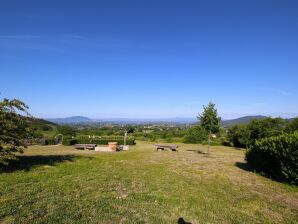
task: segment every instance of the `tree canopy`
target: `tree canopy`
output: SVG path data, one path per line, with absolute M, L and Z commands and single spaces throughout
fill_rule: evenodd
M 289 122 L 286 124 L 286 129 L 285 127 L 286 132 L 291 132 L 298 131 L 298 117 L 294 118 Z
M 210 102 L 209 103 L 207 106 L 203 106 L 203 113 L 201 114 L 197 117 L 199 121 L 200 125 L 205 131 L 209 133 L 208 136 L 208 153 L 209 153 L 211 141 L 211 134 L 214 133 L 214 134 L 219 133 L 220 129 L 221 122 L 221 118 L 219 116 L 218 118 L 217 110 L 214 103 Z
M 60 125 L 62 126 L 58 126 L 57 129 L 57 134 L 61 134 L 65 136 L 76 136 L 76 130 L 75 128 L 68 125 Z
M 0 165 L 6 165 L 12 160 L 17 160 L 13 152 L 23 152 L 24 146 L 25 148 L 24 140 L 30 136 L 30 131 L 27 124 L 25 115 L 29 115 L 27 111 L 28 107 L 26 104 L 19 100 L 15 99 L 11 100 L 7 99 L 3 99 L 0 103 Z
M 187 129 L 186 133 L 184 137 L 184 142 L 187 143 L 202 143 L 206 141 L 208 137 L 208 132 L 203 128 L 199 125 L 195 125 Z
M 253 120 L 248 123 L 248 124 L 239 125 L 235 125 L 231 126 L 228 130 L 227 138 L 228 140 L 231 144 L 232 145 L 236 147 L 245 148 L 251 146 L 257 140 L 268 137 L 275 136 L 282 134 L 284 131 L 286 126 L 286 122 L 284 119 L 280 118 L 269 118 L 271 117 L 260 120 Z M 293 125 L 293 126 L 296 124 L 289 123 L 288 126 Z
M 211 102 L 209 102 L 208 106 L 203 106 L 203 113 L 201 114 L 199 114 L 198 119 L 200 123 L 201 126 L 207 131 L 213 133 L 218 133 L 220 129 L 221 118 L 219 117 L 218 116 L 216 107 L 215 109 L 215 104 Z

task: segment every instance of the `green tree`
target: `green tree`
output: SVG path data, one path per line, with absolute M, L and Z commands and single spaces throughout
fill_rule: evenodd
M 285 127 L 286 132 L 291 132 L 298 131 L 298 117 L 295 118 L 291 120 L 291 121 L 286 124 L 286 129 Z
M 30 137 L 30 131 L 28 125 L 26 121 L 26 117 L 20 114 L 21 113 L 26 114 L 24 115 L 29 115 L 27 111 L 28 107 L 22 101 L 15 99 L 11 100 L 7 99 L 3 99 L 0 103 L 0 164 L 4 165 L 8 165 L 9 161 L 17 159 L 14 153 L 17 152 L 22 152 L 25 146 L 24 141 L 25 139 Z
M 285 126 L 285 120 L 281 118 L 269 118 L 271 117 L 260 120 L 252 120 L 247 126 L 248 129 L 250 133 L 250 145 L 255 143 L 254 142 L 257 140 L 267 137 L 275 136 L 283 133 Z
M 186 133 L 184 137 L 184 142 L 187 143 L 201 143 L 207 140 L 208 132 L 199 125 L 194 125 L 196 126 L 193 126 L 188 129 L 187 129 Z
M 76 131 L 73 127 L 66 125 L 60 125 L 62 126 L 58 126 L 57 131 L 58 134 L 61 134 L 65 136 L 76 136 Z
M 260 120 L 253 120 L 248 123 L 249 124 L 235 125 L 231 126 L 228 130 L 227 136 L 227 140 L 231 143 L 236 147 L 240 147 L 243 148 L 248 147 L 255 143 L 255 141 L 266 137 L 276 136 L 282 134 L 285 129 L 285 124 L 286 126 L 285 120 L 281 118 L 269 118 L 271 117 Z
M 250 141 L 250 132 L 246 125 L 233 125 L 228 129 L 227 138 L 227 139 L 234 147 L 245 148 L 249 145 Z
M 214 103 L 210 102 L 209 102 L 208 106 L 203 106 L 203 113 L 201 114 L 199 114 L 198 119 L 201 126 L 209 133 L 208 142 L 208 152 L 209 154 L 211 137 L 212 134 L 216 134 L 219 132 L 221 123 L 221 119 L 222 118 L 218 117 L 217 110 Z

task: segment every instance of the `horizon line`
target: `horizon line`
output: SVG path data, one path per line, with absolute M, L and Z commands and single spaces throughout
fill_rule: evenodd
M 181 119 L 188 119 L 197 120 L 197 118 L 195 117 L 181 116 L 173 117 L 140 117 L 136 118 L 124 117 L 101 117 L 103 118 L 97 117 L 93 117 L 78 115 L 73 115 L 75 116 L 56 117 L 36 117 L 36 118 L 48 120 L 46 119 L 61 119 L 74 118 L 79 117 L 88 119 L 93 120 L 162 120 Z M 294 118 L 298 116 L 296 113 L 296 115 L 292 114 L 293 115 L 287 114 L 289 116 L 273 115 L 251 114 L 248 114 L 250 115 L 237 116 L 232 118 L 226 118 L 219 116 L 222 120 L 229 120 L 241 118 L 246 117 L 266 117 L 279 118 L 289 119 Z

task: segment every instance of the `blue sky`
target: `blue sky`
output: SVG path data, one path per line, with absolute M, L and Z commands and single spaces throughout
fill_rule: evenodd
M 88 116 L 94 118 L 143 118 L 194 117 L 210 99 L 217 105 L 219 114 L 224 118 L 232 118 L 244 115 L 258 114 L 293 117 L 298 115 L 298 1 L 288 0 L 199 1 L 152 0 L 120 1 L 29 1 L 2 0 L 0 4 L 0 98 L 19 98 L 28 104 L 33 115 L 40 117 L 62 117 L 76 115 Z

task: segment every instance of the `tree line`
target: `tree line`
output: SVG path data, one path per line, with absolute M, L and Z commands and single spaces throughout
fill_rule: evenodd
M 242 148 L 247 148 L 254 144 L 258 140 L 268 137 L 276 136 L 280 135 L 284 133 L 292 133 L 298 130 L 298 117 L 291 120 L 290 121 L 285 119 L 279 118 L 271 118 L 270 117 L 260 120 L 253 120 L 247 124 L 235 125 L 231 126 L 227 131 L 227 142 L 232 146 Z

